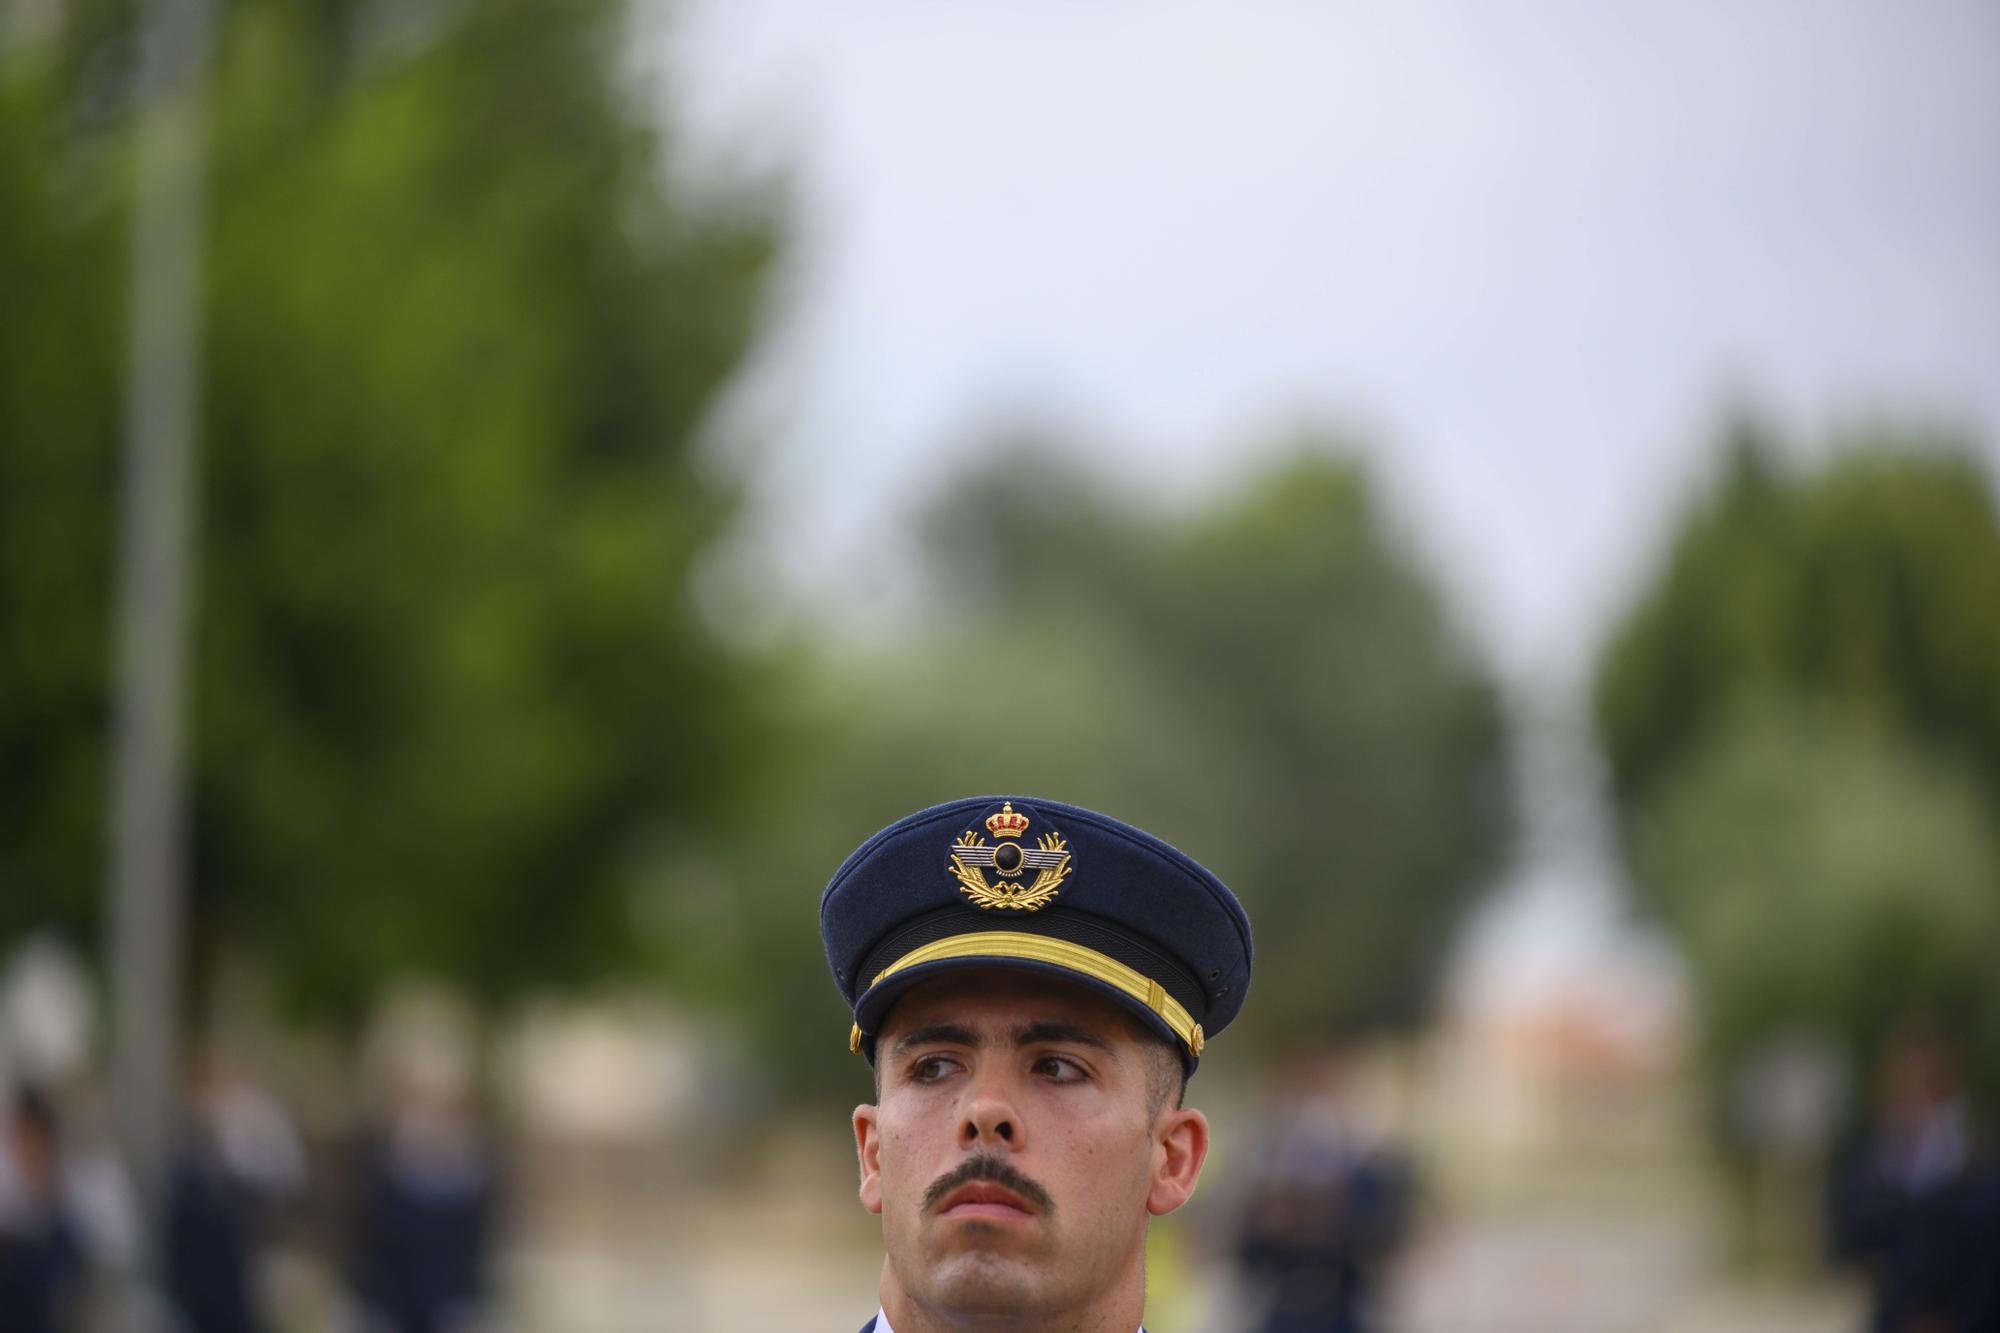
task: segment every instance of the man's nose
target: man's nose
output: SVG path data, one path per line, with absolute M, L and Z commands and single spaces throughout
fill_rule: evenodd
M 964 1106 L 959 1135 L 961 1147 L 970 1149 L 977 1146 L 1002 1147 L 1018 1151 L 1025 1143 L 1024 1126 L 1005 1082 L 994 1074 L 980 1076 L 969 1090 L 969 1096 Z

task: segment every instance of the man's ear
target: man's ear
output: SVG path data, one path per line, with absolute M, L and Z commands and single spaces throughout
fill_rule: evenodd
M 856 1107 L 853 1113 L 853 1121 L 860 1175 L 859 1198 L 868 1212 L 880 1215 L 882 1209 L 879 1154 L 880 1138 L 876 1106 L 863 1104 Z
M 1209 1147 L 1209 1128 L 1203 1112 L 1192 1109 L 1176 1109 L 1166 1113 L 1155 1135 L 1153 1172 L 1146 1204 L 1149 1213 L 1156 1216 L 1170 1213 L 1184 1204 L 1193 1193 Z

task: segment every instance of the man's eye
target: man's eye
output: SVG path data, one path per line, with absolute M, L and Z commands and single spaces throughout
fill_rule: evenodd
M 1044 1055 L 1035 1060 L 1034 1071 L 1057 1083 L 1071 1083 L 1084 1080 L 1088 1075 L 1083 1067 L 1073 1059 L 1059 1055 Z
M 930 1055 L 919 1058 L 910 1067 L 909 1073 L 912 1080 L 921 1083 L 935 1082 L 957 1067 L 957 1062 L 944 1055 Z

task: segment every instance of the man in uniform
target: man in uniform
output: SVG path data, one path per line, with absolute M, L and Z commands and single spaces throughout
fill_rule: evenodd
M 917 812 L 870 837 L 837 871 L 821 898 L 821 929 L 829 965 L 854 1014 L 849 1046 L 873 1066 L 877 1096 L 853 1112 L 862 1205 L 881 1216 L 885 1251 L 878 1312 L 862 1333 L 927 1333 L 963 1329 L 1133 1333 L 1143 1319 L 1145 1238 L 1150 1217 L 1174 1211 L 1192 1195 L 1210 1143 L 1206 1119 L 1182 1100 L 1206 1041 L 1236 1016 L 1251 980 L 1250 925 L 1238 901 L 1215 875 L 1158 839 L 1103 815 L 1041 799 L 971 798 Z

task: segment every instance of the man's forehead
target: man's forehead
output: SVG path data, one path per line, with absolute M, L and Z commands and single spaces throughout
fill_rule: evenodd
M 898 1001 L 883 1025 L 883 1036 L 892 1037 L 920 1025 L 949 1024 L 967 1029 L 980 1037 L 1010 1036 L 1023 1026 L 1052 1022 L 1084 1028 L 1108 1041 L 1126 1035 L 1131 1024 L 1118 1004 L 1083 986 L 1060 979 L 1016 969 L 997 968 L 968 970 L 929 979 L 915 986 Z

